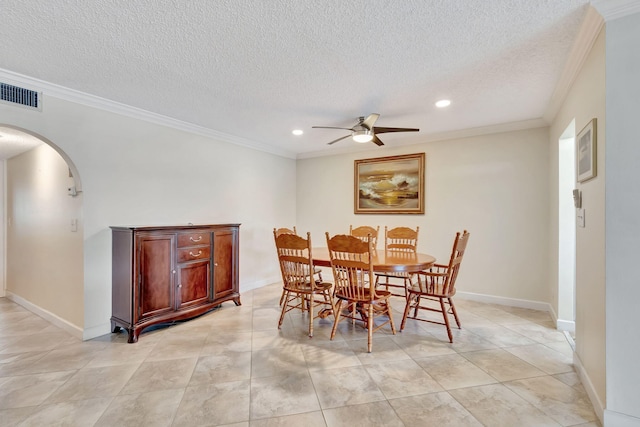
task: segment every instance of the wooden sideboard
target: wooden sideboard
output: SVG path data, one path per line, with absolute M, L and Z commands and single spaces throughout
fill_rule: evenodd
M 116 332 L 123 328 L 128 330 L 128 343 L 137 342 L 140 332 L 151 325 L 194 317 L 209 311 L 225 301 L 232 300 L 240 306 L 238 257 L 239 235 L 239 224 L 160 226 L 124 227 L 112 226 L 112 306 L 111 331 Z

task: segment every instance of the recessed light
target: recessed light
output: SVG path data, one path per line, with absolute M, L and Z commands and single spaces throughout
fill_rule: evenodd
M 303 130 L 297 129 L 296 129 L 292 131 L 293 135 L 294 135 L 298 136 L 303 134 L 304 133 Z
M 443 108 L 449 106 L 451 103 L 451 101 L 447 99 L 442 99 L 444 100 L 440 100 L 435 103 L 436 107 L 441 108 Z

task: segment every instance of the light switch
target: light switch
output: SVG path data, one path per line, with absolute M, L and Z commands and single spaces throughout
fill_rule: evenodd
M 71 219 L 71 232 L 77 232 L 77 219 L 73 218 L 75 219 Z
M 578 227 L 584 228 L 585 226 L 585 209 L 583 208 L 579 208 L 581 209 L 576 209 L 576 222 Z

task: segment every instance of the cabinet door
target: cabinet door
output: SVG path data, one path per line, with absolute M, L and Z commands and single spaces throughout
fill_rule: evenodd
M 207 302 L 211 299 L 210 272 L 210 259 L 194 262 L 184 264 L 180 264 L 178 268 L 178 309 L 196 305 Z
M 137 275 L 138 279 L 137 294 L 135 298 L 138 312 L 138 319 L 164 314 L 175 310 L 175 298 L 173 253 L 175 245 L 175 234 L 166 234 L 164 235 L 157 235 L 139 236 L 137 240 L 138 252 Z
M 237 267 L 236 262 L 237 258 L 235 252 L 237 249 L 237 232 L 233 229 L 222 229 L 214 231 L 213 236 L 214 284 L 214 299 L 220 298 L 237 291 L 236 274 Z

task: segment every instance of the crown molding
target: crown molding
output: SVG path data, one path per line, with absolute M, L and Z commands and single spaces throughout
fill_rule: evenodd
M 636 0 L 592 0 L 591 4 L 603 17 L 605 21 L 610 21 L 636 13 L 640 13 L 640 1 Z
M 570 90 L 570 89 L 583 66 L 598 36 L 604 25 L 604 21 L 602 17 L 593 7 L 589 7 L 578 33 L 569 55 L 546 110 L 542 118 L 548 123 L 552 122 Z
M 235 136 L 197 125 L 158 114 L 110 100 L 51 83 L 0 68 L 0 80 L 13 85 L 22 86 L 41 92 L 44 96 L 53 97 L 82 105 L 168 127 L 220 141 L 292 159 L 296 157 L 294 153 L 256 142 L 248 139 Z

